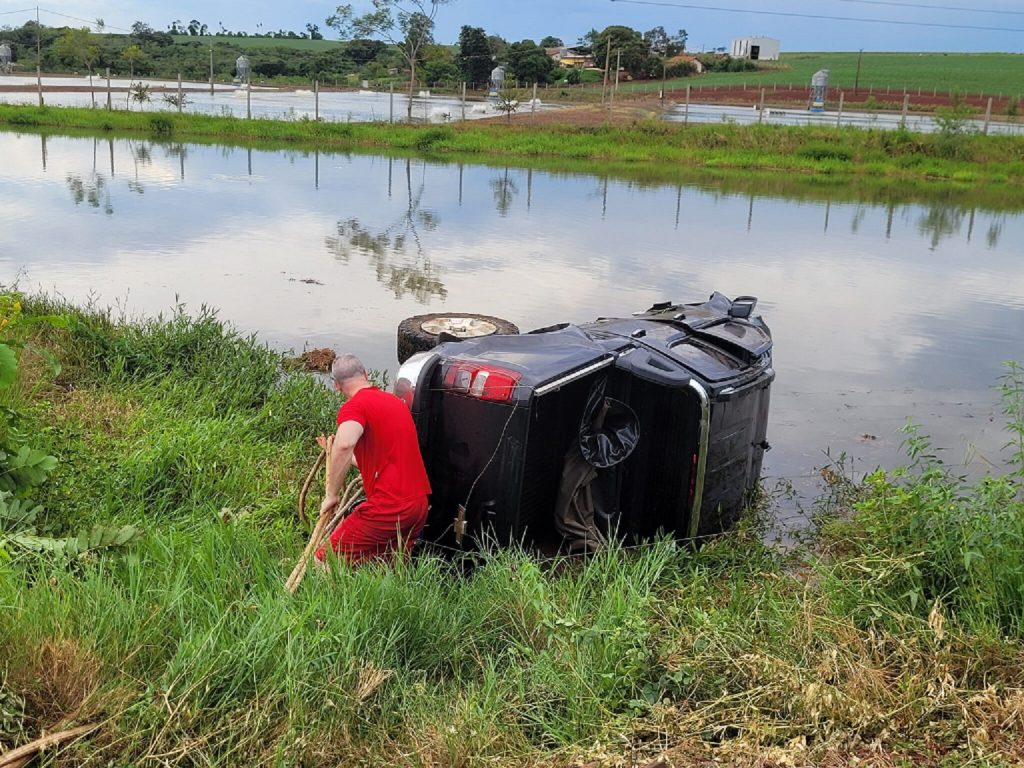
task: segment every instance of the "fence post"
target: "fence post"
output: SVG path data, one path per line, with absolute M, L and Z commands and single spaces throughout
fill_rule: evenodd
M 536 109 L 537 95 L 537 84 L 538 83 L 534 82 L 533 87 L 533 97 L 531 103 L 531 122 L 533 122 L 535 114 Z
M 314 84 L 315 108 L 315 120 L 319 121 L 319 81 L 315 79 Z
M 108 66 L 106 69 L 107 91 L 107 110 L 110 111 L 112 110 L 111 95 L 111 86 L 110 69 Z
M 182 112 L 182 79 L 181 74 L 179 71 L 177 81 L 177 110 L 179 114 Z
M 905 93 L 904 96 L 902 111 L 900 123 L 900 128 L 905 129 L 906 125 L 909 103 L 910 95 Z
M 765 91 L 764 87 L 760 89 L 759 110 L 759 117 L 758 122 L 760 125 L 763 121 L 764 111 Z
M 394 119 L 394 85 L 393 80 L 390 84 L 389 97 L 389 123 L 393 125 Z
M 987 135 L 989 128 L 992 110 L 993 98 L 989 96 L 987 103 L 987 105 L 984 122 L 983 133 Z
M 836 127 L 839 128 L 843 111 L 844 103 L 845 92 L 840 91 L 840 95 L 838 111 L 836 123 Z
M 251 85 L 247 83 L 246 93 L 247 99 L 247 119 L 251 119 Z
M 464 122 L 466 118 L 466 83 L 462 81 L 461 88 L 461 117 Z
M 684 115 L 684 125 L 688 125 L 688 116 L 690 101 L 690 85 L 687 85 L 686 88 L 685 100 Z

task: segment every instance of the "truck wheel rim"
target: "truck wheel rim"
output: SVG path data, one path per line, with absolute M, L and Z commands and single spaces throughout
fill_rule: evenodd
M 421 329 L 429 334 L 438 335 L 445 333 L 460 338 L 470 338 L 494 334 L 497 330 L 497 325 L 483 319 L 451 316 L 436 318 L 425 321 L 421 324 Z

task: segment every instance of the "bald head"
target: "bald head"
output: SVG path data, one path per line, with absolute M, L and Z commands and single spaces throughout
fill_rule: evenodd
M 340 387 L 355 379 L 366 380 L 367 374 L 364 365 L 357 357 L 351 354 L 344 354 L 336 358 L 332 365 L 331 375 L 336 384 Z

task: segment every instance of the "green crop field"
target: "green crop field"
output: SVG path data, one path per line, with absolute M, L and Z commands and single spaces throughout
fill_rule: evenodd
M 320 40 L 277 38 L 224 36 L 220 35 L 204 36 L 174 35 L 174 39 L 176 43 L 199 42 L 207 45 L 211 43 L 222 44 L 229 44 L 242 49 L 253 49 L 275 47 L 279 47 L 303 51 L 318 52 L 339 47 L 341 43 L 336 40 Z
M 905 88 L 926 93 L 936 90 L 940 93 L 953 91 L 1009 96 L 1024 93 L 1024 55 L 1003 53 L 865 53 L 862 58 L 859 85 L 864 89 L 901 91 Z M 809 86 L 812 74 L 820 69 L 829 69 L 832 87 L 852 88 L 855 82 L 858 52 L 800 53 L 783 53 L 779 62 L 764 62 L 761 72 L 715 73 L 671 81 L 670 87 L 739 85 L 744 83 L 750 86 L 779 85 Z M 660 83 L 630 84 L 627 89 L 660 87 Z

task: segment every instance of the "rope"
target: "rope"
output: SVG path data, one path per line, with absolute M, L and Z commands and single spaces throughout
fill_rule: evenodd
M 313 466 L 310 470 L 304 482 L 299 495 L 298 508 L 299 516 L 303 523 L 309 524 L 309 518 L 305 509 L 308 491 L 316 474 L 325 461 L 326 451 L 322 451 L 318 456 Z
M 290 593 L 294 593 L 303 579 L 310 561 L 320 547 L 325 545 L 331 533 L 344 518 L 359 497 L 362 490 L 361 478 L 357 476 L 346 485 L 335 513 L 332 517 L 320 516 L 307 544 L 303 552 L 285 584 L 286 590 Z M 326 439 L 322 456 L 326 465 L 325 476 L 325 493 L 329 481 L 331 469 L 331 453 L 335 437 L 331 436 Z M 319 458 L 307 482 L 319 467 Z

